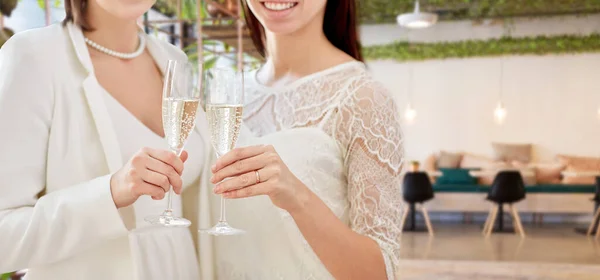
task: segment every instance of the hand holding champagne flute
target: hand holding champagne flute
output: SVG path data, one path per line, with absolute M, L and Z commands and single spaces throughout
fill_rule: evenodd
M 231 69 L 214 68 L 207 71 L 205 88 L 207 92 L 206 113 L 213 146 L 216 151 L 217 157 L 221 157 L 234 148 L 237 141 L 242 121 L 243 107 L 243 74 Z M 225 206 L 225 199 L 221 197 L 220 219 L 216 225 L 209 229 L 202 230 L 199 232 L 215 235 L 233 235 L 244 234 L 243 230 L 237 229 L 230 226 L 226 221 Z
M 193 130 L 195 126 L 196 115 L 200 99 L 200 92 L 196 86 L 192 64 L 186 61 L 181 61 L 169 60 L 165 75 L 163 90 L 162 115 L 163 121 L 163 126 L 166 140 L 172 153 L 178 157 L 182 154 L 187 138 Z M 172 199 L 173 188 L 169 188 L 167 199 L 168 200 L 167 209 L 160 215 L 147 217 L 146 220 L 150 223 L 170 227 L 187 227 L 191 225 L 190 221 L 181 217 L 173 216 L 171 203 Z

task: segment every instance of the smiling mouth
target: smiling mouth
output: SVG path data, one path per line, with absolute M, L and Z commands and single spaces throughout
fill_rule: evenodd
M 276 2 L 264 1 L 266 2 L 261 2 L 264 7 L 269 10 L 274 11 L 281 11 L 288 10 L 294 7 L 299 3 L 297 2 Z

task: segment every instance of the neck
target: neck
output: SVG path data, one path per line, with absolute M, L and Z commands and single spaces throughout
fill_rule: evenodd
M 322 30 L 323 21 L 315 20 L 305 27 L 291 34 L 280 35 L 265 30 L 267 58 L 267 61 L 261 70 L 268 80 L 276 80 L 287 75 L 299 77 L 307 75 L 332 66 L 332 60 L 323 58 L 339 56 L 339 50 L 329 42 Z
M 91 40 L 107 48 L 115 51 L 128 53 L 133 52 L 138 48 L 139 44 L 138 34 L 139 30 L 136 20 L 126 20 L 115 17 L 107 12 L 96 3 L 96 1 L 88 1 L 87 14 L 90 25 L 94 30 L 89 32 L 85 32 L 85 36 Z

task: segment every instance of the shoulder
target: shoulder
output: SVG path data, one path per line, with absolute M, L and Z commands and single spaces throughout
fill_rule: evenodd
M 38 61 L 47 59 L 55 56 L 55 50 L 63 45 L 68 36 L 67 37 L 67 32 L 61 24 L 56 24 L 47 27 L 31 29 L 17 33 L 10 38 L 0 49 L 0 57 L 2 58 L 32 61 Z
M 360 64 L 360 67 L 355 67 L 351 75 L 347 77 L 348 82 L 347 86 L 348 88 L 347 105 L 349 104 L 353 106 L 373 108 L 377 107 L 384 108 L 387 110 L 396 110 L 396 103 L 390 90 L 384 85 L 373 77 L 364 64 Z

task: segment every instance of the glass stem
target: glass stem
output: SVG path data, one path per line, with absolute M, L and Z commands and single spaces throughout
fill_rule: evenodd
M 226 222 L 226 215 L 225 204 L 225 200 L 223 196 L 221 196 L 220 213 L 220 217 L 219 222 Z
M 171 185 L 167 194 L 167 208 L 165 212 L 166 213 L 169 215 L 172 214 L 172 200 L 173 188 Z M 177 155 L 179 158 L 183 150 L 171 150 L 173 153 Z
M 172 185 L 167 195 L 167 207 L 166 212 L 171 213 L 172 213 L 172 192 L 173 194 Z

